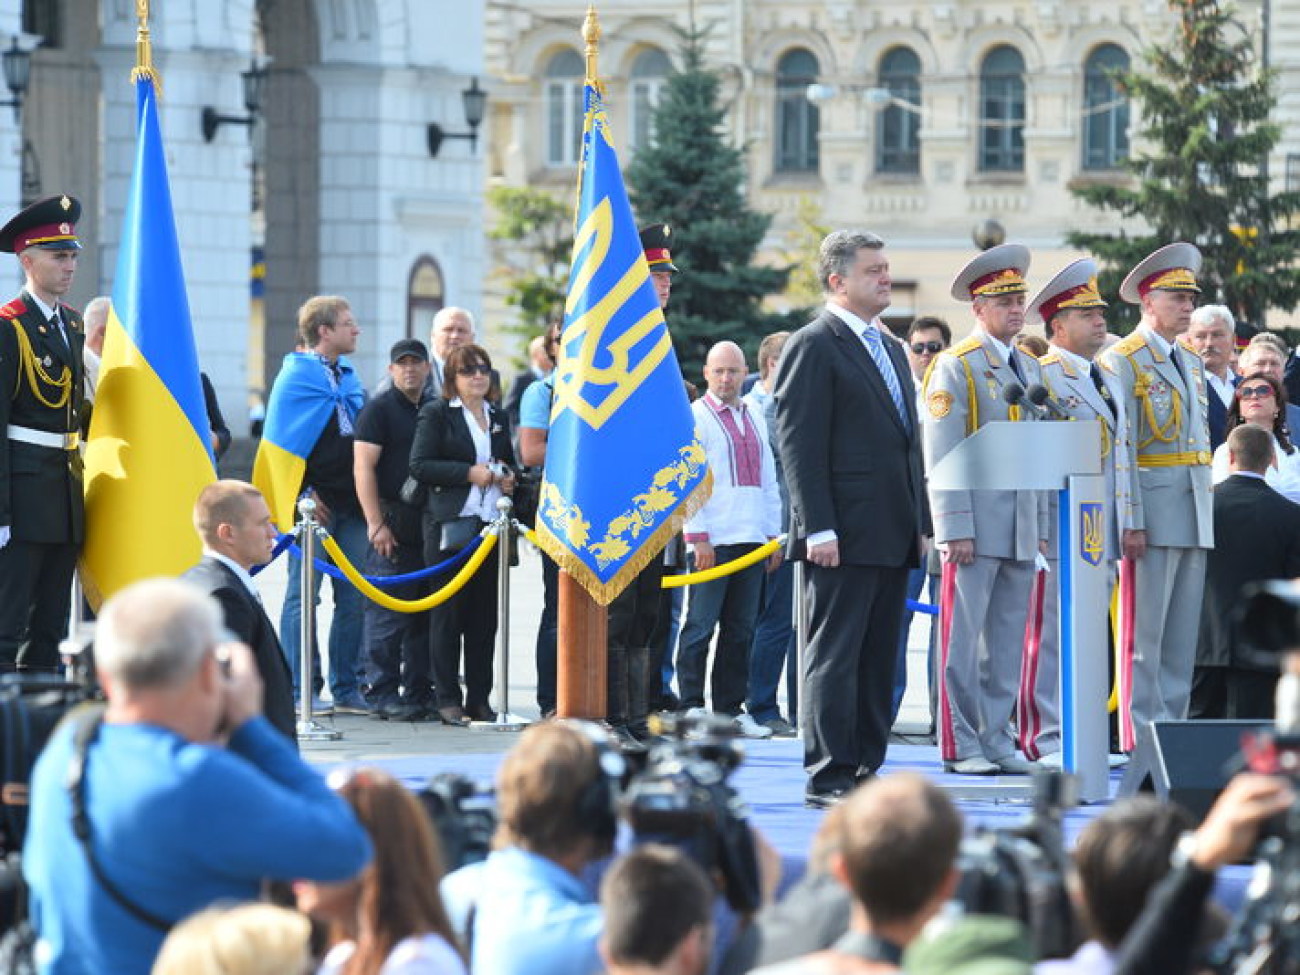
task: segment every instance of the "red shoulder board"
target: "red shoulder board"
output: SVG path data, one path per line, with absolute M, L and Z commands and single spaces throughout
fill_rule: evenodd
M 20 316 L 27 311 L 27 307 L 20 297 L 16 297 L 0 308 L 0 317 L 13 319 Z
M 59 302 L 60 307 L 69 311 L 78 316 L 82 315 L 80 309 L 63 302 Z

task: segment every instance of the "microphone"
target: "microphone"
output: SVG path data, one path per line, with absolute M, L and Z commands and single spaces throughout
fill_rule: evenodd
M 1026 398 L 1037 407 L 1044 408 L 1057 419 L 1066 420 L 1070 419 L 1070 415 L 1059 402 L 1052 396 L 1047 388 L 1040 384 L 1032 384 L 1025 392 Z
M 1007 383 L 1002 387 L 1001 398 L 1011 406 L 1020 406 L 1028 410 L 1039 419 L 1044 419 L 1046 415 L 1045 411 L 1027 397 L 1027 390 L 1018 382 L 1012 381 Z

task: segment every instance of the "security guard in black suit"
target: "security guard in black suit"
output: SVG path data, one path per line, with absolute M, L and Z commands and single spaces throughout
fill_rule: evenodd
M 71 286 L 81 246 L 74 232 L 81 208 L 77 200 L 62 194 L 30 205 L 0 229 L 0 251 L 17 253 L 27 281 L 22 293 L 0 309 L 0 670 L 57 668 L 59 644 L 68 629 L 72 577 L 85 530 L 81 461 L 78 447 L 83 395 L 84 326 L 78 312 L 59 301 Z

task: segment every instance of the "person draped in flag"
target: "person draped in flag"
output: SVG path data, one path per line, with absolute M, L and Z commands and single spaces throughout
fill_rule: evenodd
M 72 578 L 84 533 L 84 504 L 79 446 L 84 390 L 84 326 L 79 312 L 60 301 L 72 285 L 81 246 L 74 230 L 82 209 L 77 199 L 59 194 L 28 206 L 0 229 L 0 251 L 17 254 L 26 280 L 22 293 L 0 309 L 0 671 L 56 668 L 59 644 L 67 632 Z
M 1017 756 L 1010 720 L 1015 705 L 1036 557 L 1047 550 L 1049 506 L 1045 492 L 941 490 L 930 488 L 936 542 L 943 554 L 942 618 L 951 621 L 940 647 L 940 710 L 936 724 L 945 771 L 963 774 L 1028 773 L 1031 764 Z M 1009 402 L 1006 391 L 1042 383 L 1038 361 L 1011 343 L 1024 326 L 1028 249 L 1008 243 L 981 253 L 958 274 L 950 291 L 955 300 L 971 302 L 977 326 L 968 337 L 937 356 L 925 381 L 925 456 L 930 469 L 963 440 L 993 421 L 1027 421 L 1035 418 L 1031 412 Z

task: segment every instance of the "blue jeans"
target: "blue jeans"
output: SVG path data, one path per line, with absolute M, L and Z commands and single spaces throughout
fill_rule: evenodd
M 677 675 L 683 708 L 703 707 L 705 675 L 709 646 L 716 628 L 719 632 L 710 682 L 713 711 L 719 714 L 739 715 L 747 696 L 750 649 L 757 617 L 765 567 L 759 563 L 732 575 L 692 586 L 677 656 Z M 757 547 L 753 544 L 714 546 L 719 566 L 740 557 Z
M 890 722 L 891 726 L 896 721 L 907 686 L 907 656 L 909 632 L 914 618 L 914 611 L 905 605 L 902 616 L 902 621 L 898 645 Z M 908 571 L 906 598 L 910 600 L 918 600 L 925 585 L 927 574 L 924 564 Z
M 765 576 L 760 610 L 751 648 L 749 676 L 749 694 L 745 709 L 760 723 L 780 717 L 777 695 L 781 674 L 785 669 L 787 684 L 788 719 L 793 725 L 797 720 L 796 636 L 793 625 L 793 563 L 784 560 L 776 570 Z
M 336 701 L 357 693 L 364 662 L 360 651 L 362 634 L 362 596 L 347 580 L 331 579 L 334 609 L 328 646 L 331 695 Z M 300 684 L 301 578 L 301 558 L 290 555 L 287 589 L 280 622 L 281 641 L 290 666 L 297 695 Z M 336 515 L 328 529 L 349 560 L 358 567 L 362 566 L 368 547 L 365 521 L 359 513 Z M 318 692 L 321 685 L 318 647 L 314 639 L 311 649 L 313 690 Z M 318 607 L 321 575 L 313 574 L 315 603 Z

